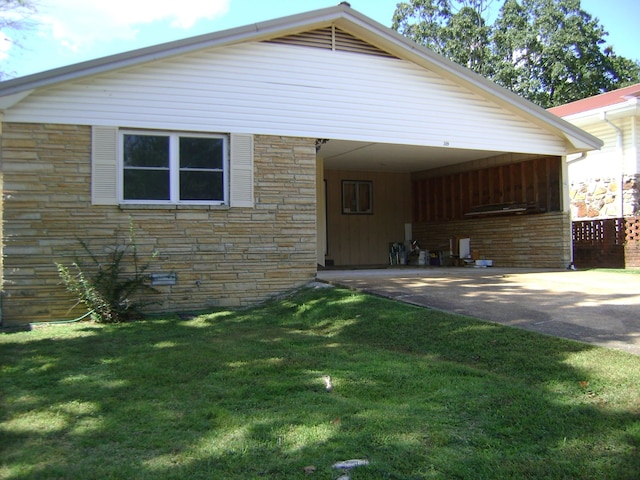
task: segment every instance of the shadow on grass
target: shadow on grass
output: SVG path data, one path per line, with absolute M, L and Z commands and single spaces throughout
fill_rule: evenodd
M 639 358 L 586 345 L 414 307 L 343 290 L 308 290 L 288 299 L 247 311 L 214 313 L 186 321 L 160 320 L 112 326 L 79 325 L 47 328 L 2 338 L 2 437 L 0 477 L 10 479 L 35 478 L 225 478 L 254 479 L 335 478 L 334 461 L 366 457 L 372 463 L 355 471 L 351 478 L 447 478 L 590 478 L 633 479 L 639 470 L 640 421 L 637 389 Z M 333 392 L 325 392 L 322 375 L 332 375 Z M 311 477 L 303 472 L 305 466 L 317 467 Z
M 640 354 L 640 347 L 635 343 L 640 329 L 638 291 L 640 284 L 629 275 L 606 274 L 599 271 L 595 277 L 588 272 L 560 271 L 523 271 L 519 269 L 462 269 L 439 268 L 377 271 L 374 275 L 353 276 L 342 273 L 336 276 L 325 275 L 320 277 L 327 281 L 366 292 L 447 311 L 560 337 L 583 340 L 595 344 Z M 613 320 L 611 327 L 602 319 Z

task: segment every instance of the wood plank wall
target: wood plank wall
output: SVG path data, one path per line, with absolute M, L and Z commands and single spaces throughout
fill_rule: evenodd
M 326 258 L 338 266 L 388 264 L 389 243 L 405 241 L 404 225 L 411 222 L 410 174 L 404 173 L 342 171 L 338 170 L 325 170 L 325 179 L 327 183 L 327 233 L 328 245 Z M 373 190 L 373 214 L 342 214 L 342 180 L 371 181 Z
M 544 212 L 561 211 L 561 157 L 548 156 L 517 163 L 501 165 L 475 170 L 419 179 L 412 182 L 413 222 L 436 222 L 463 219 L 475 207 L 493 204 L 524 203 Z

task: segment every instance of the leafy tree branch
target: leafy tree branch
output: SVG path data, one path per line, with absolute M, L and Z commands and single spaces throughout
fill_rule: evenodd
M 598 20 L 582 9 L 579 0 L 504 0 L 494 21 L 490 17 L 492 0 L 412 0 L 397 4 L 392 26 L 402 34 L 446 57 L 484 76 L 545 108 L 570 102 L 632 84 L 640 81 L 640 63 L 615 54 L 612 46 L 607 46 L 605 38 L 608 34 Z

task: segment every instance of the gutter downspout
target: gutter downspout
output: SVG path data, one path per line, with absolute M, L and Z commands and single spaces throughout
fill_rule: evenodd
M 567 159 L 566 163 L 571 163 L 583 160 L 587 157 L 587 152 L 582 152 L 579 157 L 578 157 L 571 159 Z
M 625 164 L 623 144 L 623 133 L 621 129 L 616 125 L 611 122 L 607 117 L 606 112 L 602 112 L 602 120 L 610 126 L 616 131 L 617 135 L 617 147 L 616 149 L 620 157 L 621 164 L 620 179 L 620 217 L 624 219 L 624 176 Z
M 564 200 L 569 210 L 569 238 L 571 239 L 571 243 L 569 246 L 569 265 L 567 265 L 567 270 L 576 270 L 575 260 L 573 254 L 574 247 L 573 242 L 573 216 L 571 213 L 571 199 L 568 192 L 571 188 L 569 181 L 569 163 L 578 162 L 587 158 L 587 152 L 582 152 L 579 156 L 570 160 L 567 157 L 562 168 L 562 177 L 566 186 L 564 189 L 566 193 L 564 195 Z
M 568 209 L 570 218 L 569 227 L 570 251 L 570 261 L 567 266 L 567 270 L 576 270 L 574 259 L 573 223 L 573 220 L 571 212 L 571 199 L 569 193 L 570 188 L 568 170 L 568 164 L 581 161 L 587 158 L 588 153 L 584 150 L 578 157 L 571 159 L 565 157 L 565 162 L 564 160 L 562 172 L 564 187 L 563 201 L 567 206 L 563 207 Z

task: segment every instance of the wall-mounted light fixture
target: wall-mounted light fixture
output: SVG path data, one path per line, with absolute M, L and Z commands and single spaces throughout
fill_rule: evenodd
M 329 142 L 329 139 L 316 139 L 315 143 L 316 153 L 318 153 L 323 145 Z

